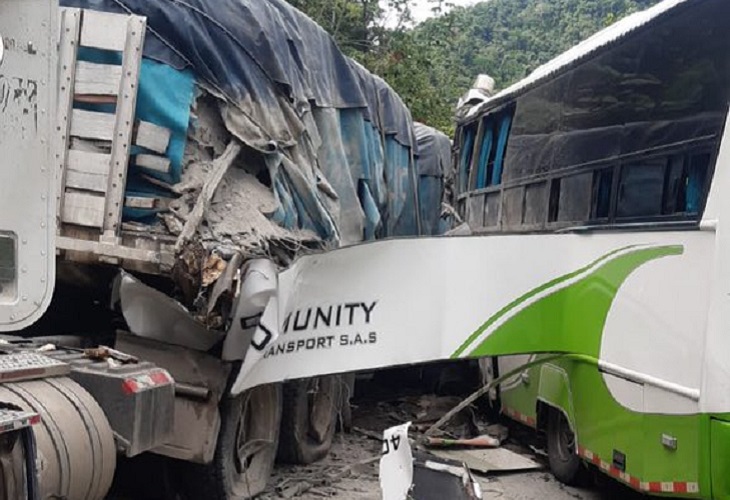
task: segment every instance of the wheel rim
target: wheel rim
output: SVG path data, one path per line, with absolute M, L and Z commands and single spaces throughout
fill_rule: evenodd
M 559 419 L 559 423 L 557 435 L 558 439 L 558 453 L 561 460 L 566 461 L 570 460 L 575 453 L 575 435 L 566 420 L 564 416 L 561 415 Z

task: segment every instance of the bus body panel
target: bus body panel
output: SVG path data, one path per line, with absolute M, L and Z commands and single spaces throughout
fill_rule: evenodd
M 530 272 L 544 265 L 530 250 L 535 247 L 562 262 L 573 260 L 577 246 L 587 247 L 600 233 L 618 248 L 633 244 L 638 233 L 651 244 L 668 244 L 666 234 L 674 234 L 673 244 L 682 246 L 681 256 L 658 259 L 628 274 L 599 322 L 593 307 L 602 300 L 599 292 L 581 304 L 575 294 L 563 293 L 562 304 L 541 310 L 553 319 L 539 321 L 534 310 L 502 335 L 511 337 L 513 352 L 535 331 L 551 329 L 554 335 L 571 337 L 560 342 L 590 356 L 535 366 L 503 384 L 499 392 L 502 413 L 523 423 L 542 429 L 542 404 L 566 414 L 577 436 L 578 454 L 601 470 L 640 491 L 676 497 L 730 498 L 730 483 L 727 479 L 730 411 L 730 336 L 727 332 L 730 319 L 730 199 L 726 192 L 730 182 L 730 69 L 726 26 L 730 5 L 720 0 L 692 0 L 684 2 L 665 1 L 612 27 L 538 69 L 532 76 L 474 107 L 457 126 L 454 165 L 460 176 L 457 210 L 477 234 L 523 233 L 524 250 L 514 258 L 515 275 Z M 513 117 L 506 150 L 485 154 L 490 129 L 506 115 Z M 520 366 L 529 356 L 499 357 L 497 372 L 502 374 Z M 600 323 L 600 347 L 587 353 L 586 327 Z M 504 172 L 484 183 L 483 170 L 498 170 L 479 159 L 496 156 Z M 506 337 L 495 352 L 484 346 L 480 354 L 508 354 Z M 551 243 L 557 231 L 567 238 L 559 251 Z M 673 233 L 673 225 L 683 225 L 688 232 Z M 570 239 L 571 234 L 586 235 L 581 243 Z M 493 280 L 515 279 L 499 272 Z

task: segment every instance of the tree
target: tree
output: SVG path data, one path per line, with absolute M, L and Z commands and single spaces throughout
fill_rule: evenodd
M 437 16 L 417 26 L 412 25 L 408 0 L 289 0 L 296 6 L 307 13 L 333 35 L 346 54 L 356 59 L 390 83 L 411 109 L 415 119 L 449 132 L 453 129 L 453 111 L 458 98 L 467 91 L 478 74 L 487 73 L 495 79 L 499 87 L 505 87 L 526 76 L 537 67 L 604 27 L 631 13 L 654 5 L 659 0 L 491 0 L 468 7 L 454 7 L 446 0 L 430 0 Z M 399 22 L 394 26 L 387 26 L 384 21 L 384 7 L 396 12 Z

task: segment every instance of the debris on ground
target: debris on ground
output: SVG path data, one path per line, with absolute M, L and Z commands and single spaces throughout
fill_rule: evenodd
M 433 450 L 431 453 L 440 458 L 455 460 L 464 463 L 473 471 L 485 474 L 494 473 L 513 472 L 544 469 L 544 465 L 523 455 L 514 452 L 505 448 L 495 448 L 491 449 L 445 450 Z
M 418 486 L 419 480 L 431 485 L 428 490 L 437 491 L 430 481 L 448 483 L 458 469 L 458 478 L 473 477 L 474 488 L 462 491 L 475 495 L 480 487 L 486 499 L 495 498 L 498 488 L 491 483 L 498 480 L 494 475 L 507 472 L 538 471 L 545 469 L 544 458 L 535 455 L 511 437 L 511 429 L 499 422 L 487 421 L 475 407 L 466 407 L 440 428 L 439 436 L 426 436 L 425 431 L 462 401 L 463 397 L 391 393 L 378 395 L 378 399 L 356 400 L 353 405 L 353 424 L 351 433 L 336 435 L 331 453 L 323 461 L 303 466 L 279 466 L 269 488 L 261 498 L 268 500 L 291 498 L 310 500 L 325 498 L 345 498 L 355 500 L 378 500 L 382 498 L 379 471 L 377 464 L 386 448 L 383 437 L 385 430 L 411 421 L 408 439 L 414 455 L 413 484 Z M 434 467 L 447 476 L 423 478 L 436 473 Z M 451 497 L 443 496 L 439 498 L 482 498 L 477 496 Z M 415 489 L 411 497 L 420 499 L 437 498 L 414 495 Z M 393 443 L 388 441 L 388 449 L 393 449 Z M 401 436 L 398 446 L 405 441 Z
M 264 500 L 279 500 L 299 488 L 298 496 L 290 497 L 305 500 L 317 500 L 323 498 L 345 498 L 353 500 L 381 500 L 377 465 L 381 457 L 382 439 L 376 440 L 353 433 L 336 435 L 330 452 L 326 458 L 316 463 L 303 466 L 282 465 L 277 467 L 267 489 L 260 498 Z M 308 483 L 308 488 L 300 483 Z
M 437 447 L 441 448 L 462 447 L 491 448 L 499 447 L 501 443 L 499 439 L 486 435 L 482 435 L 474 438 L 466 439 L 458 439 L 436 438 L 428 436 L 424 439 L 424 445 L 428 447 Z
M 479 500 L 483 499 L 481 487 L 467 466 L 462 462 L 456 460 L 440 458 L 425 454 L 417 454 L 414 464 L 413 486 L 409 498 L 420 500 L 440 500 L 444 499 L 457 500 Z
M 107 361 L 112 360 L 120 364 L 136 364 L 140 361 L 136 357 L 121 352 L 107 346 L 98 346 L 100 347 L 85 349 L 84 352 L 84 357 L 97 361 Z

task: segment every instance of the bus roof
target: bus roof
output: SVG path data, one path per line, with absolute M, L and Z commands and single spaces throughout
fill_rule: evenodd
M 468 122 L 483 112 L 496 107 L 515 98 L 519 95 L 547 80 L 553 78 L 603 51 L 637 32 L 642 29 L 650 27 L 661 19 L 681 8 L 685 7 L 702 0 L 665 0 L 649 8 L 630 15 L 591 36 L 532 72 L 529 76 L 475 105 L 464 115 L 460 122 Z

